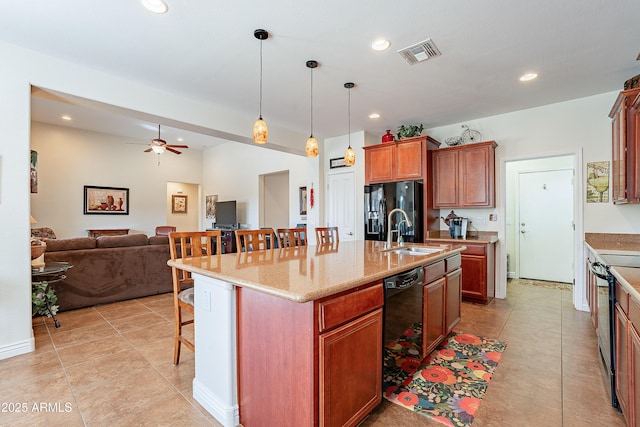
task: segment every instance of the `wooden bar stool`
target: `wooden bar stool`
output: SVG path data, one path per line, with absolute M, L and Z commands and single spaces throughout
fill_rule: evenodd
M 281 248 L 302 246 L 306 246 L 306 228 L 300 227 L 295 228 L 278 228 L 277 231 L 279 242 L 279 247 Z
M 331 244 L 339 242 L 339 235 L 337 225 L 332 227 L 316 227 L 315 229 L 316 237 L 316 241 L 318 245 L 323 244 Z
M 179 363 L 181 343 L 187 346 L 190 350 L 195 351 L 195 344 L 183 336 L 181 327 L 193 323 L 194 307 L 194 297 L 193 280 L 190 273 L 172 266 L 175 329 L 174 350 L 174 365 Z M 215 254 L 221 255 L 221 234 L 219 230 L 199 232 L 169 232 L 169 238 L 171 259 L 175 260 L 190 257 L 213 256 L 215 244 Z M 183 309 L 191 314 L 191 319 L 183 320 Z
M 236 230 L 235 232 L 236 244 L 238 252 L 244 252 L 262 250 L 268 249 L 268 242 L 270 243 L 270 247 L 274 249 L 276 238 L 273 229 L 268 228 L 266 229 L 242 230 Z

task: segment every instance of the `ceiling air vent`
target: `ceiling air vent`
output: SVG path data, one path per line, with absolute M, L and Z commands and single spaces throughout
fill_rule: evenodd
M 408 63 L 412 65 L 426 60 L 435 57 L 442 55 L 431 39 L 427 39 L 419 43 L 400 50 L 398 52 Z

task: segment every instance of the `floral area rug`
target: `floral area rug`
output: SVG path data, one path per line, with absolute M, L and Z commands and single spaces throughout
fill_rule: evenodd
M 421 323 L 415 323 L 399 340 L 386 346 L 384 353 L 383 394 L 386 399 L 448 426 L 462 427 L 471 425 L 491 378 L 506 347 L 506 343 L 456 331 L 452 332 L 441 345 L 422 361 L 417 357 L 419 353 L 416 340 L 421 332 Z

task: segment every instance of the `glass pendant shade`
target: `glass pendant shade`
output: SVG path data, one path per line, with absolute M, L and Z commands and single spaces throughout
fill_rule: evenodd
M 307 157 L 318 157 L 318 143 L 316 139 L 313 135 L 313 69 L 318 68 L 318 62 L 314 60 L 310 60 L 306 62 L 306 67 L 310 69 L 310 129 L 310 135 L 306 142 L 305 151 Z
M 253 141 L 257 144 L 266 144 L 268 137 L 268 130 L 266 122 L 262 119 L 262 89 L 263 81 L 262 70 L 263 66 L 262 49 L 262 42 L 270 36 L 267 31 L 263 29 L 256 29 L 254 32 L 254 37 L 260 41 L 260 74 L 259 87 L 259 119 L 253 124 Z
M 345 152 L 344 161 L 345 166 L 353 166 L 355 163 L 355 153 L 352 147 L 350 145 Z
M 318 143 L 316 139 L 312 134 L 307 140 L 305 150 L 307 158 L 308 157 L 317 157 L 318 155 Z
M 348 82 L 344 84 L 344 87 L 348 89 L 348 136 L 349 144 L 344 156 L 344 162 L 345 166 L 353 166 L 355 163 L 355 152 L 351 146 L 350 141 L 351 131 L 350 127 L 351 117 L 351 109 L 350 90 L 356 85 L 352 82 Z
M 254 143 L 259 144 L 265 144 L 268 139 L 268 128 L 266 122 L 261 117 L 254 123 L 253 130 L 253 137 Z

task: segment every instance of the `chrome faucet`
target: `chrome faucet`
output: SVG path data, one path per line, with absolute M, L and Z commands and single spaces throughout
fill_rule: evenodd
M 387 238 L 386 247 L 389 248 L 392 246 L 392 232 L 396 232 L 400 233 L 400 229 L 394 230 L 391 229 L 391 218 L 393 214 L 397 212 L 401 212 L 404 217 L 404 221 L 407 221 L 407 226 L 411 227 L 412 224 L 406 212 L 399 208 L 395 208 L 389 212 L 388 217 L 388 223 Z

